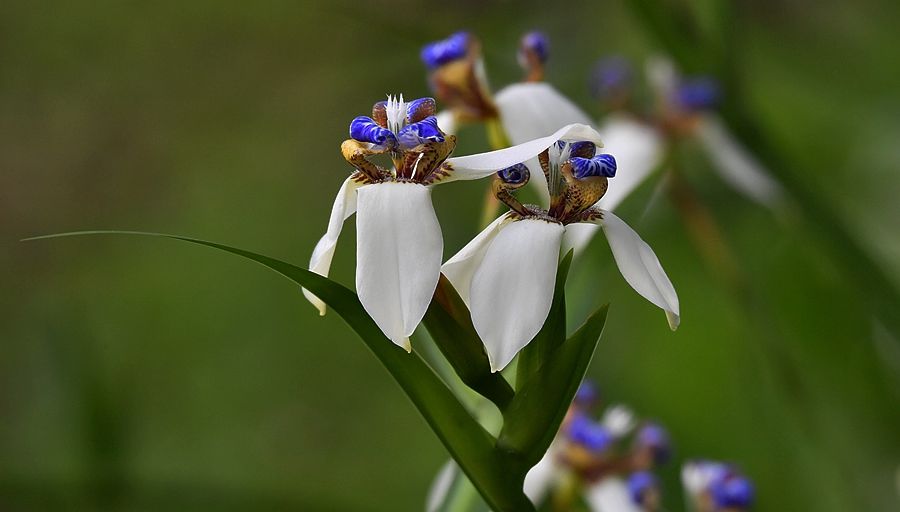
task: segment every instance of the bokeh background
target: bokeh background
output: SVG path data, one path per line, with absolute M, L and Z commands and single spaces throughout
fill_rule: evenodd
M 482 38 L 490 81 L 497 87 L 519 79 L 514 53 L 519 34 L 538 27 L 553 41 L 548 80 L 590 112 L 599 113 L 585 86 L 590 65 L 604 55 L 620 53 L 636 59 L 667 52 L 664 37 L 630 3 L 609 2 L 289 2 L 192 1 L 2 2 L 0 11 L 0 510 L 418 510 L 446 453 L 388 374 L 337 316 L 320 317 L 281 277 L 233 257 L 164 240 L 103 237 L 20 243 L 25 236 L 93 228 L 117 228 L 179 233 L 227 243 L 303 264 L 326 224 L 334 193 L 349 170 L 337 152 L 350 120 L 388 93 L 429 94 L 417 51 L 422 44 L 466 27 Z M 654 187 L 644 187 L 619 211 L 655 248 L 682 297 L 683 325 L 670 334 L 660 313 L 627 288 L 601 239 L 575 264 L 569 286 L 573 327 L 597 304 L 612 302 L 608 326 L 589 371 L 609 400 L 626 403 L 670 427 L 678 458 L 705 456 L 737 462 L 758 485 L 759 510 L 896 510 L 900 461 L 900 343 L 870 311 L 854 267 L 833 256 L 833 242 L 808 214 L 773 215 L 734 193 L 688 148 L 688 179 L 720 225 L 751 285 L 747 296 L 736 295 L 698 253 L 670 200 L 648 202 Z M 728 69 L 740 78 L 740 100 L 755 117 L 757 129 L 779 146 L 783 174 L 794 178 L 842 224 L 885 273 L 888 287 L 900 286 L 900 59 L 900 4 L 893 1 L 745 1 L 725 4 L 707 0 L 658 4 L 685 14 L 667 20 L 669 33 L 717 32 L 729 38 Z M 484 182 L 444 186 L 434 198 L 450 255 L 476 233 Z M 336 281 L 353 284 L 354 226 L 348 223 L 333 266 Z M 677 466 L 663 470 L 669 511 L 681 508 Z M 488 149 L 480 127 L 463 130 L 460 154 Z M 682 55 L 714 55 L 719 46 L 698 45 Z M 723 5 L 735 13 L 730 23 L 714 16 Z

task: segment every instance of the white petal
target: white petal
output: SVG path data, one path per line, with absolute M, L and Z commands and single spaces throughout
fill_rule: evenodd
M 436 113 L 438 127 L 446 134 L 456 134 L 457 128 L 456 115 L 450 110 L 446 110 Z
M 600 136 L 592 127 L 582 124 L 572 124 L 559 129 L 551 135 L 520 144 L 509 148 L 478 154 L 451 158 L 446 161 L 445 168 L 450 171 L 448 176 L 440 181 L 445 182 L 457 180 L 467 180 L 483 178 L 507 167 L 524 162 L 534 157 L 560 140 L 568 140 L 591 141 L 601 148 L 602 144 Z
M 712 161 L 713 165 L 725 182 L 754 201 L 766 206 L 772 206 L 780 197 L 782 193 L 781 187 L 761 164 L 737 141 L 733 137 L 719 117 L 710 114 L 705 116 L 698 125 L 697 137 Z
M 559 224 L 533 219 L 512 222 L 503 228 L 491 244 L 473 277 L 470 292 L 471 313 L 474 326 L 485 345 L 492 371 L 502 370 L 525 345 L 530 342 L 543 326 L 550 309 L 555 282 L 561 240 L 564 228 Z
M 476 270 L 481 263 L 488 248 L 503 226 L 509 222 L 511 213 L 507 213 L 496 219 L 441 267 L 441 271 L 455 288 L 468 307 L 469 303 L 469 294 L 472 278 Z
M 323 276 L 328 276 L 335 249 L 344 221 L 357 211 L 357 190 L 363 185 L 347 177 L 342 185 L 334 202 L 326 232 L 318 242 L 313 251 L 309 265 L 309 270 Z M 303 294 L 319 311 L 321 316 L 326 313 L 326 305 L 317 297 L 307 290 L 303 288 Z
M 601 423 L 615 438 L 621 438 L 628 434 L 633 429 L 636 424 L 635 416 L 633 412 L 629 407 L 619 404 L 607 408 L 601 419 Z
M 632 501 L 629 490 L 624 482 L 619 477 L 609 477 L 586 489 L 585 498 L 592 512 L 641 512 L 641 509 Z
M 564 234 L 562 244 L 562 253 L 565 254 L 570 250 L 574 250 L 576 255 L 580 254 L 583 251 L 600 228 L 600 226 L 595 224 L 579 223 L 568 225 Z
M 544 499 L 550 490 L 552 485 L 558 476 L 559 470 L 555 461 L 555 448 L 552 444 L 540 461 L 527 472 L 524 482 L 523 490 L 526 495 L 535 505 L 539 505 Z
M 603 218 L 600 222 L 606 235 L 615 260 L 622 275 L 635 291 L 657 306 L 665 310 L 670 327 L 675 330 L 680 322 L 679 301 L 673 286 L 651 248 L 623 221 L 608 211 L 603 211 Z
M 568 124 L 577 123 L 588 125 L 592 124 L 592 119 L 578 107 L 549 84 L 544 82 L 531 82 L 527 83 L 517 83 L 506 87 L 495 94 L 495 102 L 498 108 L 502 125 L 512 144 L 518 144 L 549 135 Z
M 358 295 L 365 309 L 389 339 L 409 352 L 411 348 L 408 339 L 423 317 L 435 291 L 439 277 L 443 246 L 440 228 L 433 207 L 429 188 L 419 184 L 387 182 L 359 188 L 357 220 L 357 265 L 356 284 Z
M 599 129 L 605 144 L 603 151 L 614 156 L 617 163 L 616 177 L 609 179 L 609 188 L 598 204 L 602 209 L 613 210 L 632 192 L 660 165 L 663 155 L 663 143 L 660 135 L 655 128 L 625 115 L 616 115 L 609 118 Z
M 679 80 L 679 74 L 674 64 L 669 58 L 658 55 L 647 59 L 645 66 L 645 75 L 652 90 L 661 100 L 666 101 L 670 99 L 676 88 Z
M 434 479 L 430 487 L 426 500 L 426 512 L 436 512 L 445 502 L 454 480 L 459 471 L 458 465 L 451 459 L 443 465 Z

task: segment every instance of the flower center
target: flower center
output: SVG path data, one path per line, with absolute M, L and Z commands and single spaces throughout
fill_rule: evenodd
M 357 169 L 361 180 L 373 183 L 385 181 L 425 182 L 437 171 L 456 146 L 455 136 L 446 136 L 438 127 L 435 113 L 435 101 L 431 98 L 420 98 L 407 103 L 401 96 L 388 96 L 386 101 L 377 102 L 373 107 L 372 116 L 359 116 L 350 123 L 350 138 L 342 143 L 342 153 L 346 160 Z M 373 161 L 373 156 L 387 154 L 393 163 L 392 168 L 386 169 Z
M 546 211 L 537 207 L 523 205 L 514 197 L 513 192 L 526 184 L 530 179 L 530 172 L 526 165 L 522 163 L 499 171 L 493 185 L 494 195 L 518 214 L 524 216 L 535 216 L 553 219 L 563 224 L 588 221 L 596 218 L 601 213 L 593 207 L 605 193 L 608 187 L 608 178 L 615 176 L 617 166 L 614 156 L 607 154 L 596 154 L 596 146 L 590 141 L 560 141 L 537 156 L 550 192 L 550 206 Z

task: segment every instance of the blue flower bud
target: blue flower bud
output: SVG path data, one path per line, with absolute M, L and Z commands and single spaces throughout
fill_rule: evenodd
M 429 97 L 425 97 L 414 100 L 408 103 L 406 117 L 407 123 L 416 123 L 421 121 L 430 116 L 435 114 L 436 107 L 435 100 Z
M 651 449 L 653 453 L 654 462 L 657 464 L 665 463 L 671 456 L 671 448 L 669 436 L 666 430 L 658 424 L 652 423 L 646 423 L 639 431 L 636 438 L 636 442 L 639 447 L 647 447 Z
M 445 138 L 443 133 L 438 127 L 436 117 L 430 116 L 416 123 L 409 124 L 400 129 L 397 135 L 397 139 L 401 148 L 409 149 L 425 143 L 434 142 L 444 142 Z
M 641 505 L 645 498 L 645 494 L 647 491 L 657 487 L 658 483 L 656 478 L 652 473 L 645 471 L 640 471 L 631 474 L 628 479 L 627 484 L 632 501 L 636 504 Z
M 420 57 L 424 64 L 430 69 L 434 69 L 453 61 L 463 58 L 467 53 L 471 35 L 468 32 L 462 31 L 454 34 L 445 39 L 425 45 L 421 50 Z
M 581 445 L 593 452 L 602 452 L 613 443 L 614 438 L 608 430 L 601 424 L 583 415 L 578 415 L 571 421 L 567 432 L 569 439 L 573 442 Z
M 686 110 L 693 111 L 708 109 L 715 107 L 720 98 L 720 89 L 717 81 L 708 77 L 701 77 L 685 81 L 679 85 L 675 92 L 675 100 L 680 107 Z
M 599 400 L 599 390 L 595 382 L 591 380 L 584 380 L 577 390 L 574 399 L 575 406 L 576 405 L 583 408 L 587 408 L 592 406 Z
M 711 489 L 711 493 L 718 508 L 730 508 L 745 509 L 749 508 L 754 499 L 754 487 L 748 478 L 738 475 L 733 475 L 729 477 L 715 482 L 714 481 Z
M 619 92 L 629 89 L 632 85 L 634 73 L 631 64 L 626 58 L 619 56 L 613 56 L 602 59 L 595 64 L 590 73 L 588 83 L 589 91 L 592 96 L 598 99 L 607 99 Z
M 578 179 L 583 179 L 589 177 L 593 177 L 604 176 L 610 178 L 616 175 L 617 166 L 614 156 L 607 154 L 601 154 L 589 159 L 587 158 L 576 157 L 570 158 L 573 170 L 573 175 Z
M 533 31 L 524 35 L 521 40 L 520 45 L 521 51 L 533 53 L 541 63 L 545 63 L 549 56 L 549 41 L 547 37 L 544 33 L 537 31 Z
M 389 130 L 378 125 L 372 118 L 365 116 L 359 116 L 354 118 L 350 125 L 349 132 L 351 138 L 361 142 L 367 142 L 381 146 L 392 147 L 396 144 L 397 140 L 394 134 Z
M 500 170 L 497 174 L 501 181 L 507 184 L 514 185 L 519 185 L 527 182 L 530 178 L 530 172 L 527 166 L 523 163 L 520 163 L 513 166 Z

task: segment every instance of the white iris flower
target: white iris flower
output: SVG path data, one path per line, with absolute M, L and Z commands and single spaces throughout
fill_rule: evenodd
M 442 270 L 469 306 L 474 326 L 484 344 L 493 371 L 502 370 L 534 337 L 542 327 L 550 310 L 563 235 L 571 225 L 582 223 L 599 225 L 606 234 L 617 265 L 624 278 L 638 293 L 665 311 L 671 328 L 678 327 L 680 313 L 677 294 L 653 251 L 626 223 L 610 212 L 593 206 L 606 192 L 609 178 L 615 176 L 617 161 L 609 154 L 596 155 L 596 148 L 602 146 L 599 134 L 591 128 L 580 130 L 536 140 L 493 153 L 516 157 L 517 164 L 508 167 L 510 159 L 491 158 L 492 153 L 458 159 L 477 158 L 480 166 L 492 166 L 500 169 L 494 182 L 494 195 L 512 210 L 498 218 L 443 265 Z M 519 203 L 511 193 L 529 182 L 532 168 L 542 171 L 548 185 L 550 204 L 548 209 Z

